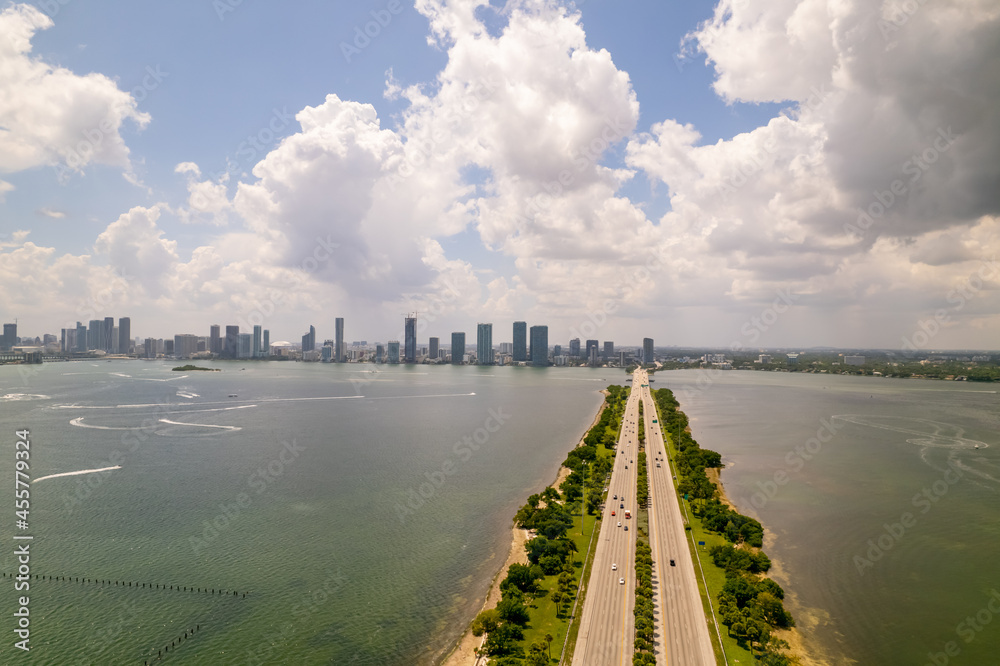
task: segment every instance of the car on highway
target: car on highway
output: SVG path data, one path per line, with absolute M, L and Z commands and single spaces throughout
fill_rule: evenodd
M 613 497 L 613 499 L 617 500 L 618 498 L 617 494 L 616 493 Z
M 675 561 L 674 559 L 670 559 L 670 566 L 677 566 L 675 565 Z
M 624 528 L 624 531 L 628 531 L 628 527 L 627 524 Z
M 620 527 L 622 526 L 621 520 L 620 522 L 619 520 L 617 526 Z
M 613 516 L 617 515 L 616 514 L 615 510 L 612 510 L 611 515 Z
M 625 579 L 622 577 L 621 576 L 618 583 L 623 585 L 625 583 Z
M 618 564 L 614 563 L 612 565 L 612 571 L 617 570 L 617 565 Z
M 624 507 L 623 501 L 621 504 L 620 502 L 620 508 L 623 509 Z

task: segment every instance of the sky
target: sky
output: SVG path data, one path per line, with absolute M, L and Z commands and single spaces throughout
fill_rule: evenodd
M 345 317 L 347 341 L 401 339 L 405 313 L 418 312 L 420 343 L 492 321 L 494 342 L 510 341 L 512 321 L 548 326 L 550 345 L 581 337 L 633 346 L 651 336 L 658 346 L 799 347 L 821 346 L 902 349 L 1000 349 L 1000 5 L 993 0 L 694 1 L 415 0 L 259 2 L 248 0 L 177 0 L 167 3 L 42 0 L 0 5 L 0 319 L 19 322 L 19 335 L 39 336 L 95 318 L 130 316 L 137 337 L 207 334 L 211 324 L 265 327 L 274 340 L 296 340 L 314 324 L 319 340 L 333 337 L 335 317 Z

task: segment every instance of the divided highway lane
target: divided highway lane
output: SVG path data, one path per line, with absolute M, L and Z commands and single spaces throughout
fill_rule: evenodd
M 627 402 L 615 462 L 613 466 L 594 559 L 582 612 L 581 625 L 572 662 L 574 666 L 626 666 L 631 664 L 634 650 L 635 554 L 635 520 L 624 518 L 624 510 L 636 511 L 635 498 L 637 475 L 636 461 L 639 393 L 633 389 Z
M 640 388 L 644 407 L 647 461 L 650 484 L 650 536 L 657 579 L 656 592 L 660 599 L 661 618 L 656 632 L 659 636 L 656 646 L 658 653 L 658 663 L 673 664 L 685 666 L 712 666 L 716 664 L 704 608 L 700 596 L 695 569 L 678 501 L 676 487 L 670 465 L 665 459 L 665 447 L 660 423 L 652 423 L 657 414 L 645 372 L 637 371 L 632 383 Z

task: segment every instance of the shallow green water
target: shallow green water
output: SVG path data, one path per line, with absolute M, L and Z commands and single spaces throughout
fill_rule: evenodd
M 767 552 L 780 563 L 779 582 L 795 593 L 791 606 L 811 652 L 834 664 L 928 664 L 934 654 L 938 664 L 998 664 L 1000 653 L 1000 600 L 989 607 L 993 590 L 1000 590 L 1000 568 L 995 561 L 1000 548 L 1000 398 L 995 385 L 759 372 L 720 372 L 709 376 L 692 370 L 656 374 L 654 386 L 674 389 L 701 446 L 720 451 L 727 466 L 721 475 L 729 496 L 744 512 L 759 518 L 768 532 Z
M 372 367 L 290 363 L 220 363 L 223 373 L 174 373 L 169 363 L 136 362 L 50 363 L 26 378 L 14 366 L 0 367 L 2 487 L 13 488 L 14 429 L 30 428 L 32 477 L 120 465 L 110 472 L 45 479 L 31 486 L 32 573 L 123 581 L 126 587 L 46 580 L 31 581 L 31 652 L 26 655 L 13 647 L 14 581 L 0 579 L 4 642 L 0 643 L 0 664 L 141 664 L 200 624 L 159 663 L 208 664 L 425 664 L 453 643 L 482 602 L 489 580 L 507 554 L 510 519 L 523 498 L 552 480 L 564 455 L 586 429 L 603 398 L 597 391 L 623 375 L 602 370 L 399 366 L 361 373 Z M 5 545 L 0 570 L 14 572 L 13 498 L 0 519 Z M 128 587 L 129 583 L 232 590 L 238 595 Z

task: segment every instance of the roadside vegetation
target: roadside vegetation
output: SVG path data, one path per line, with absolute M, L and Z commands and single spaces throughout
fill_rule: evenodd
M 601 417 L 585 436 L 581 445 L 571 450 L 562 465 L 570 471 L 558 489 L 550 486 L 540 493 L 531 495 L 513 518 L 518 527 L 533 530 L 534 536 L 525 543 L 528 564 L 512 564 L 500 586 L 501 598 L 496 607 L 482 611 L 471 626 L 474 636 L 487 636 L 480 653 L 490 657 L 490 666 L 545 666 L 559 661 L 567 634 L 571 637 L 567 651 L 572 652 L 575 624 L 571 625 L 572 610 L 578 599 L 584 562 L 592 558 L 593 538 L 599 528 L 604 484 L 611 470 L 628 389 L 620 386 L 609 386 Z
M 652 577 L 652 553 L 647 533 L 641 529 L 637 534 L 637 542 L 635 563 L 636 571 L 636 594 L 634 612 L 635 632 L 633 666 L 655 666 L 656 660 L 653 650 L 653 640 L 655 628 Z
M 727 628 L 727 638 L 734 639 L 739 647 L 750 652 L 756 663 L 766 666 L 788 666 L 798 662 L 786 653 L 788 643 L 773 636 L 773 631 L 794 627 L 794 619 L 783 607 L 784 591 L 776 582 L 765 576 L 771 565 L 770 559 L 760 549 L 763 542 L 763 526 L 754 519 L 740 514 L 719 501 L 717 487 L 708 479 L 705 469 L 711 467 L 722 468 L 721 457 L 718 453 L 700 448 L 690 433 L 687 418 L 669 388 L 652 391 L 665 432 L 672 438 L 670 449 L 676 469 L 679 492 L 690 505 L 694 532 L 718 535 L 708 553 L 696 552 L 703 565 L 724 572 L 724 581 L 719 589 L 720 576 L 706 570 L 706 577 L 718 603 L 715 608 L 718 621 Z
M 652 577 L 652 554 L 648 534 L 648 508 L 649 487 L 648 474 L 642 429 L 642 419 L 640 415 L 640 448 L 637 455 L 637 506 L 635 527 L 637 531 L 637 542 L 635 560 L 636 584 L 636 592 L 634 608 L 635 631 L 633 664 L 637 666 L 657 664 L 653 650 L 653 637 L 655 628 Z

